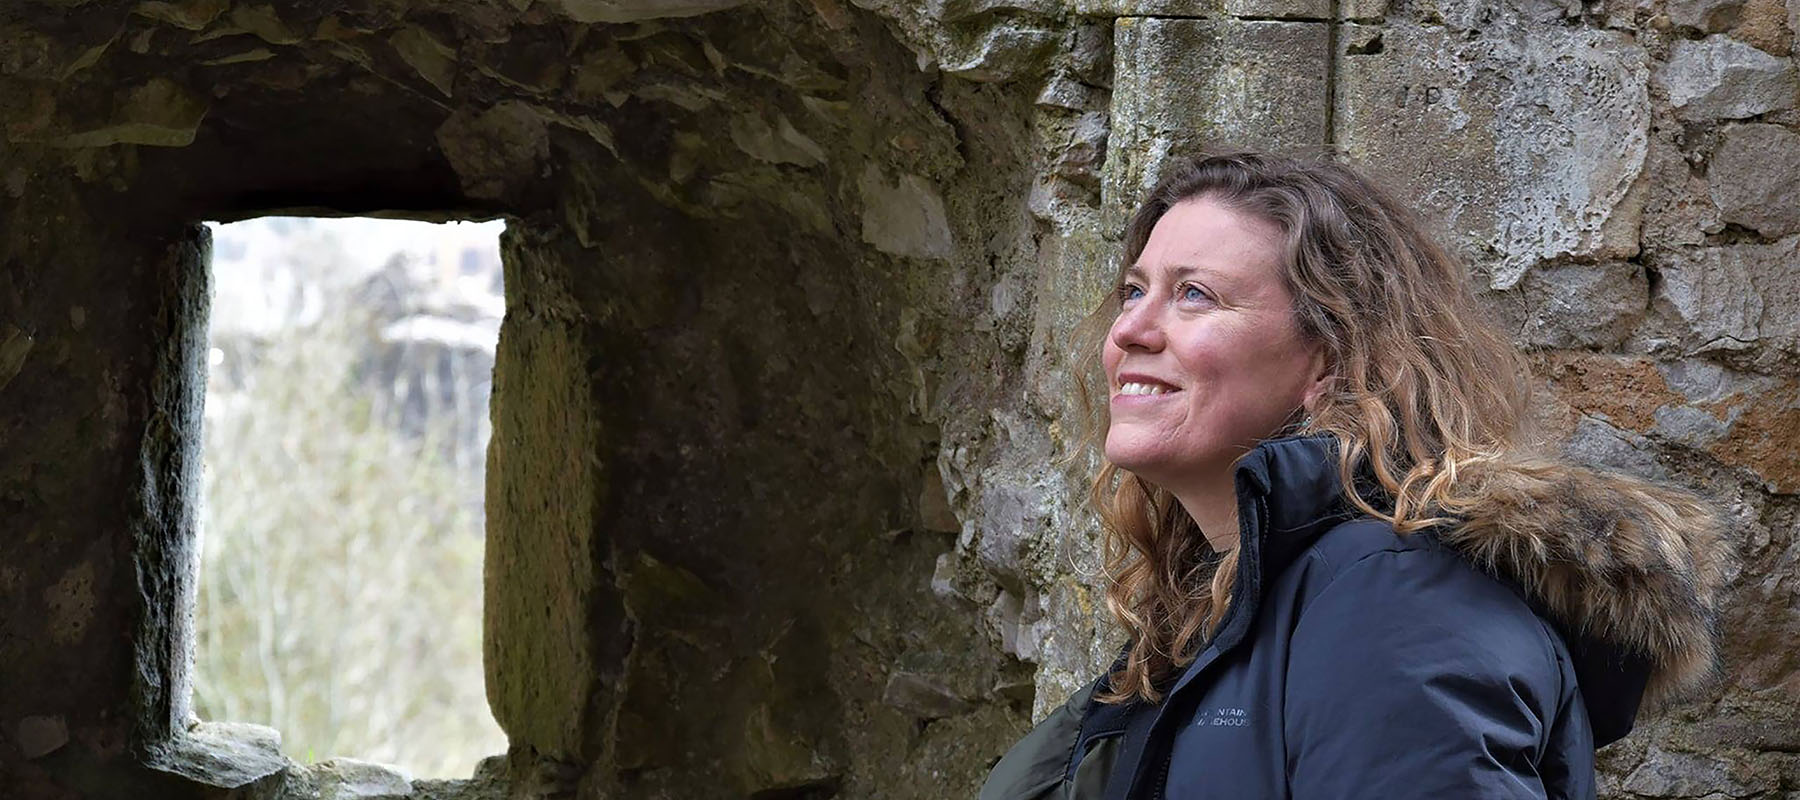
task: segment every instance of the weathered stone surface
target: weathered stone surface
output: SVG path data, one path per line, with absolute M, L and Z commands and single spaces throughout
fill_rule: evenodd
M 548 135 L 544 118 L 524 103 L 508 101 L 479 112 L 460 112 L 449 117 L 436 132 L 437 143 L 461 180 L 464 189 L 472 198 L 498 199 L 505 195 L 510 186 L 532 178 L 548 155 Z
M 85 148 L 122 144 L 180 147 L 190 144 L 209 107 L 187 89 L 168 79 L 157 77 L 136 86 L 122 88 L 109 98 L 106 107 L 96 110 L 58 108 L 57 120 L 41 132 L 19 131 L 13 135 L 14 140 L 46 142 L 66 147 Z
M 497 722 L 512 740 L 559 759 L 593 758 L 600 750 L 587 714 L 603 703 L 623 667 L 618 659 L 630 636 L 609 571 L 594 559 L 605 552 L 595 540 L 601 494 L 609 482 L 605 467 L 585 455 L 598 450 L 603 432 L 592 406 L 592 378 L 586 364 L 584 327 L 566 322 L 524 320 L 509 316 L 501 331 L 492 403 L 511 412 L 497 416 L 489 452 L 490 489 L 486 556 L 483 649 L 489 702 Z M 534 586 L 531 593 L 508 591 L 506 586 Z
M 1800 304 L 1790 300 L 1800 296 L 1800 271 L 1793 266 L 1800 262 L 1800 236 L 1791 236 L 1773 244 L 1744 244 L 1678 251 L 1655 259 L 1662 279 L 1656 298 L 1659 308 L 1677 319 L 1676 333 L 1686 353 L 1736 354 L 1768 363 L 1800 356 Z
M 784 115 L 777 114 L 772 122 L 754 114 L 733 116 L 728 130 L 732 141 L 747 154 L 759 160 L 771 163 L 785 163 L 807 166 L 823 163 L 826 157 L 819 145 L 796 129 L 790 120 Z
M 1746 0 L 1740 9 L 1736 20 L 1730 31 L 1733 37 L 1776 55 L 1788 55 L 1792 53 L 1794 29 L 1789 19 L 1789 5 L 1781 0 Z
M 1625 779 L 1623 788 L 1638 795 L 1656 798 L 1683 798 L 1709 796 L 1747 797 L 1775 789 L 1776 783 L 1764 781 L 1775 776 L 1761 776 L 1764 780 L 1746 783 L 1730 761 L 1693 753 L 1672 752 L 1651 745 L 1646 761 Z
M 1210 148 L 1241 147 L 1316 151 L 1326 142 L 1326 62 L 1329 56 L 1327 27 L 1322 23 L 1139 18 L 1123 18 L 1115 26 L 1116 67 L 1109 148 L 1102 186 L 1108 224 L 1118 224 L 1141 193 L 1156 182 L 1171 160 Z
M 891 183 L 878 167 L 872 164 L 864 169 L 856 184 L 862 200 L 862 239 L 879 250 L 897 255 L 927 259 L 945 259 L 953 253 L 954 243 L 942 197 L 926 179 L 917 175 L 903 174 Z
M 229 0 L 148 0 L 136 4 L 133 8 L 133 13 L 153 18 L 186 30 L 195 31 L 201 30 L 227 10 L 230 6 Z
M 1653 127 L 1645 168 L 1647 187 L 1641 236 L 1644 241 L 1665 247 L 1703 243 L 1708 233 L 1716 233 L 1724 228 L 1719 211 L 1710 198 L 1702 171 L 1689 161 L 1677 143 L 1678 132 Z
M 402 29 L 389 37 L 389 41 L 401 58 L 442 94 L 446 97 L 453 95 L 456 66 L 455 48 L 439 39 L 424 28 L 414 26 Z
M 1728 372 L 1715 364 L 1697 359 L 1658 364 L 1643 358 L 1565 353 L 1538 359 L 1536 372 L 1548 381 L 1552 395 L 1569 410 L 1571 416 L 1551 420 L 1569 440 L 1569 451 L 1585 453 L 1583 458 L 1648 475 L 1667 476 L 1667 470 L 1645 451 L 1656 441 L 1668 442 L 1706 453 L 1723 464 L 1743 469 L 1769 491 L 1792 493 L 1800 489 L 1800 456 L 1790 444 L 1800 433 L 1800 382 Z
M 1548 348 L 1607 348 L 1619 346 L 1630 334 L 1633 326 L 1647 310 L 1649 285 L 1640 266 L 1627 263 L 1610 262 L 1597 264 L 1574 263 L 1546 265 L 1531 271 L 1510 293 L 1490 295 L 1490 299 L 1520 344 Z
M 1023 74 L 1035 76 L 1041 68 L 1044 59 L 1062 37 L 1058 32 L 1047 29 L 1009 24 L 1001 24 L 988 29 L 962 58 L 943 64 L 944 71 L 964 79 L 981 82 L 995 82 L 1009 80 Z
M 281 753 L 279 732 L 267 727 L 243 723 L 211 722 L 199 724 L 175 738 L 171 743 L 154 751 L 146 763 L 150 768 L 187 779 L 200 786 L 227 789 L 239 789 L 267 781 L 294 765 Z
M 1771 238 L 1800 232 L 1800 156 L 1800 135 L 1785 127 L 1763 124 L 1731 126 L 1725 133 L 1723 142 L 1710 159 L 1707 176 L 1711 196 L 1725 222 L 1743 225 Z
M 1613 32 L 1556 28 L 1540 32 L 1529 47 L 1503 35 L 1464 38 L 1441 29 L 1397 23 L 1375 34 L 1382 46 L 1347 51 L 1340 59 L 1341 90 L 1337 93 L 1336 140 L 1352 162 L 1373 167 L 1435 222 L 1444 239 L 1485 272 L 1493 289 L 1513 287 L 1538 261 L 1563 258 L 1596 259 L 1629 257 L 1636 254 L 1649 117 L 1646 52 L 1625 35 Z M 1513 80 L 1511 75 L 1533 75 L 1532 80 Z
M 1076 0 L 1073 5 L 1081 14 L 1124 17 L 1239 17 L 1255 19 L 1314 20 L 1330 19 L 1331 4 L 1322 0 Z M 1359 9 L 1366 9 L 1370 5 L 1369 0 L 1362 0 Z
M 1713 35 L 1700 40 L 1678 40 L 1672 45 L 1668 61 L 1658 71 L 1656 77 L 1678 117 L 1689 120 L 1742 119 L 1777 110 L 1794 108 L 1800 91 L 1800 78 L 1792 61 L 1774 56 L 1723 35 Z
M 1743 4 L 1743 0 L 1670 0 L 1664 7 L 1664 12 L 1672 25 L 1697 29 L 1707 33 L 1717 33 L 1729 30 Z
M 351 758 L 336 757 L 311 766 L 307 769 L 318 785 L 319 800 L 355 800 L 410 795 L 414 781 L 404 771 L 388 766 Z

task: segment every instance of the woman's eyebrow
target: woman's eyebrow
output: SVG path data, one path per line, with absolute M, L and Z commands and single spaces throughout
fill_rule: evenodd
M 1175 279 L 1184 279 L 1197 274 L 1202 274 L 1215 279 L 1219 277 L 1219 273 L 1203 266 L 1192 264 L 1175 264 L 1163 270 L 1172 273 Z M 1148 271 L 1139 264 L 1132 264 L 1125 272 L 1124 277 L 1144 280 L 1148 279 Z

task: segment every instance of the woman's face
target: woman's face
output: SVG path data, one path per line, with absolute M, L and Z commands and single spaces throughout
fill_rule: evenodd
M 1103 346 L 1103 362 L 1110 384 L 1110 422 L 1104 453 L 1110 461 L 1157 485 L 1179 492 L 1181 486 L 1214 481 L 1227 474 L 1234 459 L 1280 429 L 1324 377 L 1323 348 L 1302 338 L 1291 309 L 1293 301 L 1279 274 L 1280 233 L 1272 224 L 1234 211 L 1201 197 L 1176 204 L 1158 220 L 1138 261 L 1125 273 L 1120 309 Z

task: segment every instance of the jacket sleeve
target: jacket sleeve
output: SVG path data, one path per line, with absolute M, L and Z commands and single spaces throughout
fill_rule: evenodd
M 1061 786 L 1074 747 L 1081 732 L 1082 719 L 1091 700 L 1096 684 L 1090 683 L 1037 725 L 1008 751 L 991 771 L 979 795 L 979 800 L 1035 800 L 1057 796 L 1053 792 Z
M 1303 609 L 1291 634 L 1284 719 L 1290 787 L 1294 798 L 1545 798 L 1538 767 L 1562 678 L 1545 627 L 1515 593 L 1440 551 L 1413 551 L 1374 553 L 1346 568 Z

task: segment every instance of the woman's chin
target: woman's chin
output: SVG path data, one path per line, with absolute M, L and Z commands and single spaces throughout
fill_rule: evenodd
M 1107 460 L 1119 468 L 1129 472 L 1140 479 L 1156 484 L 1162 483 L 1161 477 L 1173 471 L 1179 471 L 1176 467 L 1168 463 L 1168 459 L 1159 457 L 1160 454 L 1143 452 L 1127 448 L 1121 448 L 1117 450 L 1108 449 L 1106 453 Z

